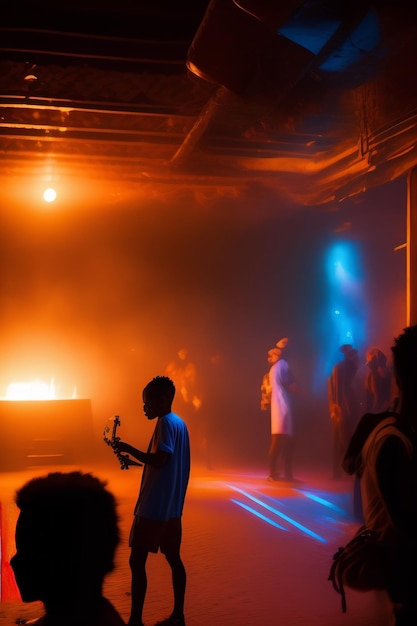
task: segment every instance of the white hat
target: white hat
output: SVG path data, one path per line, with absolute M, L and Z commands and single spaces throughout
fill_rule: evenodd
M 289 340 L 287 339 L 289 338 L 282 338 L 276 343 L 276 347 L 281 350 L 285 349 L 287 346 Z

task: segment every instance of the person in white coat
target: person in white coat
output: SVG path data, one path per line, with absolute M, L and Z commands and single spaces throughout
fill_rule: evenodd
M 283 338 L 278 341 L 274 350 L 277 360 L 271 367 L 269 371 L 269 378 L 271 393 L 271 441 L 269 451 L 269 458 L 270 472 L 268 480 L 278 480 L 282 478 L 286 480 L 293 480 L 293 452 L 294 428 L 290 394 L 299 391 L 294 378 L 287 362 L 283 357 L 286 348 L 288 344 L 288 338 Z M 282 472 L 277 468 L 280 460 L 282 465 Z

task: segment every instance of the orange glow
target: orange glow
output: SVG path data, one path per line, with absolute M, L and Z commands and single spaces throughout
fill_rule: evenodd
M 303 156 L 297 155 L 286 157 L 278 157 L 252 158 L 240 159 L 239 164 L 243 169 L 255 171 L 273 172 L 274 171 L 303 174 L 315 174 L 322 173 L 338 164 L 345 162 L 347 164 L 342 172 L 349 171 L 353 173 L 360 173 L 364 171 L 368 171 L 368 164 L 367 159 L 361 158 L 357 153 L 357 146 L 352 146 L 348 145 L 344 151 L 337 151 L 333 154 L 323 153 L 318 153 L 307 159 Z M 333 172 L 329 171 L 333 178 L 339 178 L 341 174 L 340 170 Z
M 57 399 L 55 389 L 55 384 L 53 378 L 49 384 L 43 381 L 38 379 L 28 382 L 13 382 L 8 385 L 4 399 L 7 400 L 17 401 L 48 400 L 53 400 Z M 74 388 L 73 399 L 76 399 L 76 391 Z
M 55 201 L 57 195 L 55 189 L 51 188 L 46 188 L 43 194 L 44 201 L 49 203 Z
M 72 215 L 75 209 L 85 209 L 92 206 L 101 206 L 106 203 L 116 204 L 132 194 L 132 189 L 128 188 L 124 180 L 118 185 L 111 180 L 108 172 L 98 167 L 96 171 L 90 163 L 86 176 L 87 164 L 57 163 L 51 158 L 47 161 L 33 158 L 28 160 L 20 167 L 16 166 L 7 180 L 3 181 L 2 190 L 2 195 L 9 205 L 30 212 L 37 211 L 48 212 L 59 203 L 60 215 L 70 208 Z

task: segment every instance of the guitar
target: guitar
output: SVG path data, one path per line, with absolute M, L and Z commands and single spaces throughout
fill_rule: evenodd
M 112 448 L 114 453 L 117 457 L 119 461 L 122 470 L 129 469 L 130 465 L 138 466 L 142 466 L 142 464 L 131 459 L 128 454 L 124 454 L 117 452 L 116 447 L 117 442 L 120 441 L 120 437 L 117 437 L 116 434 L 117 429 L 121 424 L 119 416 L 114 416 L 111 438 L 108 438 L 106 434 L 110 432 L 110 427 L 108 426 L 104 429 L 103 438 L 105 443 Z

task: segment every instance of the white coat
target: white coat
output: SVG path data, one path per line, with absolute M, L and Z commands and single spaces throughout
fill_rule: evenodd
M 293 421 L 289 395 L 289 386 L 294 382 L 294 378 L 289 368 L 287 361 L 280 359 L 270 369 L 269 374 L 271 389 L 271 434 L 280 434 L 293 435 Z

